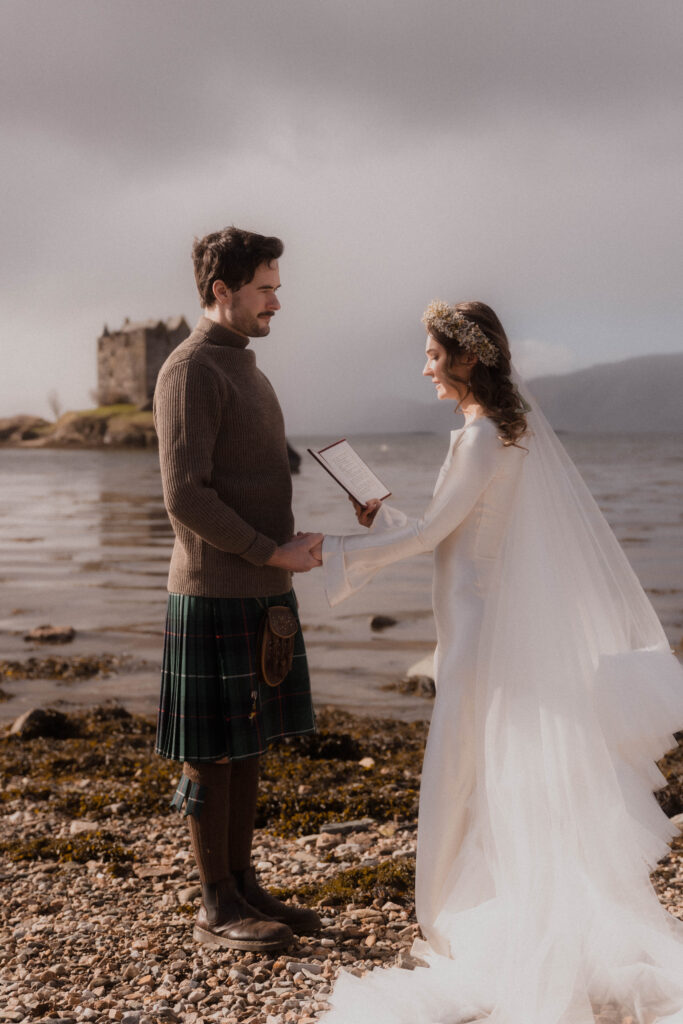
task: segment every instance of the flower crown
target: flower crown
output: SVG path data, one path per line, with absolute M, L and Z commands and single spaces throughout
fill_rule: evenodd
M 460 347 L 469 354 L 477 356 L 481 363 L 487 366 L 495 366 L 499 357 L 499 351 L 477 324 L 468 319 L 461 313 L 447 303 L 436 299 L 426 308 L 421 320 L 429 332 L 433 328 L 457 342 Z

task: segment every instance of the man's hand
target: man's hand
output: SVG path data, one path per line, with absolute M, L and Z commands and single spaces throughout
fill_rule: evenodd
M 369 528 L 372 524 L 379 509 L 382 503 L 381 499 L 369 499 L 366 505 L 359 504 L 353 497 L 349 496 L 359 523 L 364 526 Z
M 322 560 L 319 554 L 314 554 L 314 549 L 321 550 L 323 535 L 319 533 L 298 533 L 296 537 L 287 543 L 278 547 L 266 564 L 274 567 L 281 568 L 294 572 L 306 572 L 322 564 Z

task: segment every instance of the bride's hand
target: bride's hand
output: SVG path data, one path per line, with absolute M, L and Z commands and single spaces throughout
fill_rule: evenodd
M 382 503 L 380 499 L 369 499 L 365 506 L 361 505 L 353 498 L 349 495 L 349 499 L 353 506 L 358 522 L 362 525 L 369 528 L 372 524 L 379 509 Z

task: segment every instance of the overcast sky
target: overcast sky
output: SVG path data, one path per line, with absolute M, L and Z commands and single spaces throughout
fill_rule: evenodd
M 420 379 L 424 338 L 419 316 L 429 300 L 479 298 L 494 305 L 509 332 L 518 366 L 530 377 L 653 352 L 683 351 L 681 198 L 683 187 L 683 6 L 676 0 L 189 0 L 0 0 L 0 108 L 2 112 L 2 362 L 0 415 L 47 411 L 46 395 L 54 389 L 64 408 L 87 408 L 95 380 L 95 341 L 104 324 L 182 314 L 193 324 L 199 314 L 189 254 L 193 237 L 232 224 L 283 237 L 281 310 L 267 338 L 254 341 L 257 357 L 280 393 L 290 433 L 382 429 L 383 411 L 432 400 L 431 387 Z

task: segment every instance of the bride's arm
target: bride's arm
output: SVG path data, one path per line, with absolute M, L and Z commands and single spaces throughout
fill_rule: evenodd
M 508 451 L 497 437 L 494 425 L 488 420 L 467 427 L 460 439 L 442 483 L 422 516 L 413 520 L 391 508 L 383 506 L 370 532 L 364 535 L 326 536 L 322 550 L 326 592 L 330 605 L 335 605 L 365 584 L 382 567 L 419 553 L 432 550 L 442 540 L 455 530 L 471 511 L 484 490 L 498 471 Z

